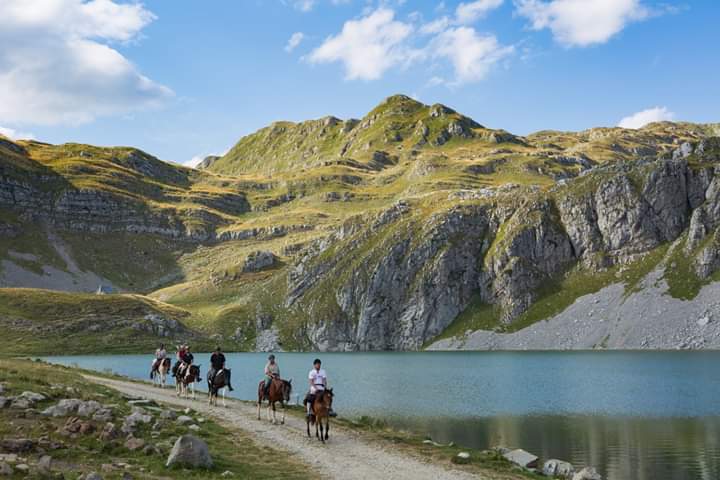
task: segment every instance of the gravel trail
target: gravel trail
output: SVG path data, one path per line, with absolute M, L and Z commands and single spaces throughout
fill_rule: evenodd
M 148 399 L 179 407 L 189 407 L 217 420 L 226 427 L 243 430 L 251 434 L 259 444 L 266 445 L 292 453 L 316 470 L 323 478 L 342 479 L 357 479 L 442 480 L 477 479 L 481 477 L 464 472 L 451 470 L 396 452 L 390 451 L 382 445 L 372 445 L 352 431 L 330 424 L 330 440 L 324 445 L 315 438 L 307 439 L 305 421 L 288 414 L 285 425 L 270 425 L 263 408 L 261 421 L 257 420 L 256 408 L 245 403 L 229 399 L 227 408 L 208 406 L 204 392 L 195 401 L 177 398 L 174 388 L 159 389 L 149 384 L 128 382 L 92 376 L 85 376 L 88 380 L 112 388 L 125 394 Z

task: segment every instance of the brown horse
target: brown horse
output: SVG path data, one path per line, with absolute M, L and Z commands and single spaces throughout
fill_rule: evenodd
M 277 423 L 275 402 L 280 402 L 282 407 L 282 415 L 281 424 L 285 424 L 285 413 L 286 403 L 289 402 L 292 389 L 292 379 L 287 381 L 274 376 L 270 384 L 269 390 L 267 395 L 265 395 L 265 381 L 260 381 L 258 388 L 257 419 L 260 420 L 260 411 L 263 400 L 268 399 L 267 414 L 268 420 L 275 424 Z M 272 408 L 272 419 L 270 412 Z
M 315 423 L 316 437 L 318 438 L 324 443 L 329 437 L 329 424 L 330 412 L 334 395 L 332 389 L 326 389 L 315 394 L 315 398 L 312 404 L 313 415 L 307 417 L 306 421 L 307 425 L 307 433 L 308 437 L 311 437 L 310 430 L 310 424 Z
M 200 381 L 200 365 L 191 365 L 186 368 L 185 372 L 181 378 L 176 378 L 177 392 L 178 396 L 184 395 L 187 399 L 188 395 L 188 390 L 191 390 L 192 398 L 195 399 L 195 383 Z
M 167 374 L 170 370 L 171 366 L 171 361 L 169 358 L 165 358 L 158 362 L 157 367 L 153 370 L 152 375 L 152 379 L 154 384 L 160 388 L 164 388 L 166 384 Z

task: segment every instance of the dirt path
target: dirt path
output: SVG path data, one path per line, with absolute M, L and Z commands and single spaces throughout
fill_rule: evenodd
M 120 381 L 86 375 L 88 380 L 107 386 L 126 394 L 141 397 L 176 406 L 188 407 L 219 420 L 223 425 L 240 429 L 252 434 L 258 443 L 269 445 L 296 455 L 326 478 L 349 479 L 364 479 L 374 478 L 406 480 L 443 480 L 476 479 L 480 477 L 463 472 L 454 471 L 370 444 L 354 432 L 331 425 L 329 442 L 323 446 L 316 438 L 307 439 L 305 421 L 288 415 L 285 425 L 272 425 L 267 422 L 264 409 L 261 422 L 256 419 L 256 408 L 241 402 L 228 399 L 228 408 L 207 406 L 205 394 L 200 394 L 195 401 L 176 398 L 174 389 L 168 388 L 161 390 L 147 384 Z

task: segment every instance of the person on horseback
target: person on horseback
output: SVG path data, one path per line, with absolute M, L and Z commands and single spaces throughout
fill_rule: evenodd
M 152 379 L 154 374 L 158 369 L 161 363 L 167 356 L 167 352 L 164 344 L 161 344 L 159 348 L 155 352 L 155 357 L 152 364 L 151 368 L 150 377 Z
M 280 371 L 279 366 L 276 361 L 274 353 L 268 356 L 268 362 L 264 369 L 264 383 L 264 390 L 266 397 L 269 393 L 269 389 L 273 378 L 280 378 Z
M 177 377 L 182 378 L 184 377 L 187 371 L 188 367 L 192 365 L 194 360 L 194 356 L 190 351 L 190 345 L 184 345 L 184 349 L 182 351 L 180 358 L 181 363 L 178 372 Z
M 184 354 L 185 348 L 185 344 L 181 344 L 176 346 L 176 361 L 172 369 L 172 376 L 178 378 L 179 369 L 182 363 L 182 358 Z
M 327 375 L 324 369 L 321 368 L 322 364 L 320 359 L 315 359 L 313 363 L 313 369 L 311 369 L 308 375 L 310 390 L 303 402 L 307 410 L 307 416 L 309 417 L 313 415 L 312 406 L 315 400 L 317 394 L 321 394 L 327 387 L 328 382 Z M 332 416 L 337 416 L 331 409 L 330 414 Z
M 209 375 L 211 384 L 214 381 L 215 377 L 221 370 L 225 369 L 225 370 L 225 376 L 227 385 L 229 392 L 234 390 L 230 382 L 230 371 L 225 368 L 226 359 L 224 355 L 221 350 L 221 346 L 217 346 L 216 351 L 212 354 L 210 359 L 211 367 L 210 375 Z

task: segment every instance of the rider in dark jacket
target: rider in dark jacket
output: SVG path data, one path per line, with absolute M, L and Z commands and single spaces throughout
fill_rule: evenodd
M 218 346 L 215 351 L 211 356 L 210 361 L 211 365 L 211 369 L 209 377 L 211 382 L 213 382 L 218 372 L 225 369 L 225 377 L 227 386 L 230 391 L 233 391 L 230 380 L 231 374 L 230 370 L 225 368 L 226 359 L 219 346 Z

